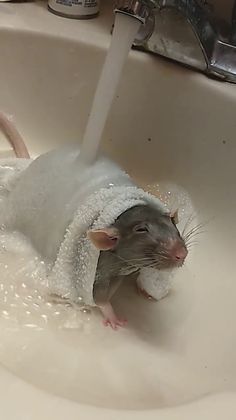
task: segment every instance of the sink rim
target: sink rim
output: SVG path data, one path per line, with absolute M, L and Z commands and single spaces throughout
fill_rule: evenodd
M 178 420 L 180 417 L 184 420 L 198 420 L 200 414 L 202 419 L 209 419 L 209 415 L 214 415 L 215 420 L 222 419 L 222 415 L 227 416 L 227 420 L 234 419 L 236 404 L 236 392 L 224 392 L 209 395 L 189 403 L 169 408 L 163 408 L 151 410 L 120 410 L 100 408 L 78 403 L 56 396 L 27 383 L 1 366 L 0 369 L 0 388 L 2 397 L 0 397 L 2 410 L 7 414 L 7 419 L 15 418 L 15 414 L 20 415 L 19 419 L 23 419 L 30 414 L 34 420 L 42 419 L 42 415 L 45 420 L 51 419 L 50 413 L 54 408 L 57 409 L 56 415 L 58 420 L 63 420 L 69 415 L 71 420 L 77 420 L 79 411 L 82 409 L 85 420 L 97 419 L 112 420 L 119 420 L 121 413 L 124 420 L 130 420 L 135 413 L 137 420 L 143 420 L 143 415 L 148 420 Z M 3 395 L 7 388 L 11 394 L 11 403 L 14 398 L 14 404 L 9 404 L 9 400 Z

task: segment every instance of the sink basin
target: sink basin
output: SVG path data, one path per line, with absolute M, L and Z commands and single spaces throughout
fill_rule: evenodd
M 236 336 L 234 325 L 236 289 L 234 262 L 236 245 L 235 204 L 235 160 L 236 154 L 235 129 L 236 86 L 209 80 L 204 76 L 144 53 L 131 51 L 103 136 L 103 150 L 130 173 L 143 186 L 155 193 L 159 187 L 185 198 L 198 223 L 204 224 L 204 232 L 198 238 L 198 243 L 191 251 L 185 267 L 176 273 L 173 290 L 167 298 L 157 303 L 151 303 L 137 296 L 131 285 L 125 286 L 114 302 L 118 311 L 122 311 L 129 320 L 128 328 L 115 333 L 102 327 L 98 314 L 85 312 L 83 328 L 58 328 L 49 323 L 39 330 L 10 325 L 4 317 L 0 317 L 1 340 L 0 351 L 0 404 L 5 419 L 52 419 L 52 413 L 59 420 L 67 418 L 73 420 L 81 416 L 85 419 L 132 419 L 160 420 L 228 419 L 236 419 L 236 367 L 235 358 Z M 44 2 L 20 4 L 0 3 L 0 109 L 13 117 L 33 156 L 77 139 L 80 144 L 88 117 L 95 89 L 109 43 L 112 14 L 108 1 L 103 1 L 101 17 L 90 21 L 77 21 L 60 18 L 49 13 Z M 13 155 L 6 141 L 0 137 L 1 157 Z

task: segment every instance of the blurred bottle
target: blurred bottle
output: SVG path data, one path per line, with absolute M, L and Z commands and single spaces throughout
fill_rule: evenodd
M 88 19 L 96 17 L 98 15 L 99 11 L 100 0 L 48 0 L 48 9 L 52 12 L 61 16 L 70 18 L 79 19 Z

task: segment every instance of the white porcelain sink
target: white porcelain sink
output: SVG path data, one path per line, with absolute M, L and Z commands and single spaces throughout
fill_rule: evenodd
M 236 86 L 213 81 L 203 76 L 144 53 L 131 51 L 104 134 L 103 148 L 142 184 L 152 189 L 160 182 L 167 182 L 178 186 L 190 197 L 198 222 L 207 223 L 198 245 L 192 252 L 184 269 L 178 272 L 173 292 L 161 302 L 152 304 L 136 296 L 133 290 L 123 290 L 123 302 L 117 297 L 114 304 L 130 319 L 126 330 L 115 333 L 102 327 L 98 318 L 92 314 L 91 325 L 86 333 L 75 330 L 54 330 L 50 326 L 40 334 L 23 331 L 1 331 L 0 361 L 2 365 L 0 379 L 0 406 L 5 420 L 20 419 L 40 420 L 53 419 L 125 419 L 155 420 L 236 419 L 236 335 L 234 323 L 236 312 L 235 252 L 236 248 L 235 197 L 236 174 L 235 169 L 236 151 L 235 130 Z M 89 21 L 77 21 L 60 18 L 47 12 L 46 3 L 0 4 L 0 109 L 12 115 L 32 154 L 37 155 L 59 145 L 82 138 L 96 85 L 110 39 L 112 11 L 104 0 L 100 18 Z M 1 151 L 8 153 L 9 146 L 1 136 Z M 18 347 L 20 356 L 18 365 L 12 355 Z M 32 343 L 22 351 L 22 343 L 28 340 Z

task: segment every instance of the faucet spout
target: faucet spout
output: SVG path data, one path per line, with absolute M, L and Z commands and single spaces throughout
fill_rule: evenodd
M 137 35 L 136 42 L 146 42 L 151 36 L 154 31 L 155 23 L 155 9 L 157 6 L 158 0 L 117 0 L 116 5 L 114 12 L 116 13 L 120 13 L 128 15 L 134 18 L 139 20 L 142 24 L 139 31 Z
M 126 14 L 135 18 L 139 20 L 141 23 L 146 24 L 146 22 L 152 10 L 155 6 L 156 5 L 156 1 L 152 0 L 117 0 L 115 8 L 115 13 L 121 13 Z

